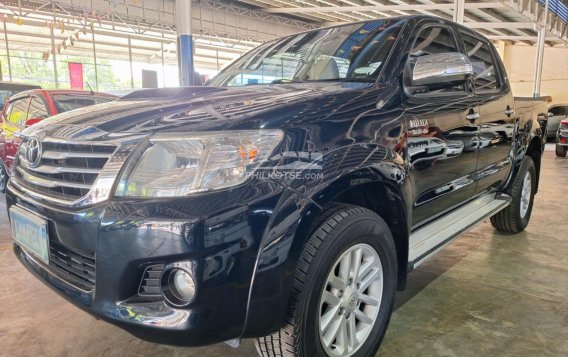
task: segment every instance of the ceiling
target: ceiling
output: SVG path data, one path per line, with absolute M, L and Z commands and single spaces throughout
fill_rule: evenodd
M 267 13 L 296 18 L 324 25 L 329 25 L 337 23 L 398 16 L 419 14 L 435 16 L 455 21 L 454 12 L 455 3 L 461 2 L 456 0 L 298 0 L 238 0 L 239 3 L 258 8 Z M 501 40 L 513 42 L 521 41 L 531 45 L 536 43 L 538 30 L 544 16 L 543 0 L 503 0 L 501 1 L 464 1 L 465 5 L 463 21 L 465 25 L 482 33 L 493 40 Z M 568 8 L 566 0 L 550 0 L 550 10 L 548 14 L 547 39 L 547 45 L 566 45 L 568 41 L 568 35 L 566 30 L 568 18 Z

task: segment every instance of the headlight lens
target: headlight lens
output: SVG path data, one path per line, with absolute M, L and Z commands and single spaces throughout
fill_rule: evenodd
M 116 195 L 127 197 L 165 197 L 182 196 L 190 193 L 221 189 L 237 185 L 245 182 L 247 178 L 262 162 L 266 160 L 282 139 L 283 135 L 280 130 L 257 130 L 249 131 L 218 132 L 207 134 L 192 134 L 174 137 L 161 135 L 152 137 L 133 166 L 127 170 L 119 182 Z

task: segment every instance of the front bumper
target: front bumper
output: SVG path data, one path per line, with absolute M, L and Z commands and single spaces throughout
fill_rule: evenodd
M 271 188 L 249 190 L 245 188 L 226 194 L 211 194 L 202 197 L 169 200 L 112 202 L 79 210 L 63 210 L 38 202 L 9 186 L 6 197 L 8 209 L 15 205 L 45 219 L 48 223 L 49 242 L 54 246 L 65 247 L 74 255 L 94 259 L 96 275 L 94 285 L 77 277 L 77 271 L 66 271 L 58 267 L 41 263 L 15 243 L 14 251 L 19 260 L 41 280 L 72 303 L 97 317 L 114 324 L 145 340 L 167 344 L 193 346 L 205 345 L 240 337 L 244 329 L 249 292 L 260 240 L 269 218 L 266 214 L 276 201 L 275 190 Z M 187 307 L 171 306 L 160 294 L 148 295 L 142 293 L 146 268 L 155 265 L 167 266 L 179 262 L 187 262 L 192 265 L 198 292 L 194 301 Z

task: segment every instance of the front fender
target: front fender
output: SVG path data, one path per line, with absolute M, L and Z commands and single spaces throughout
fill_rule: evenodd
M 409 193 L 410 187 L 404 167 L 393 161 L 388 161 L 351 171 L 340 177 L 334 176 L 313 186 L 305 185 L 300 188 L 292 185 L 285 190 L 279 201 L 261 242 L 251 285 L 247 315 L 243 337 L 252 337 L 263 336 L 280 328 L 284 322 L 288 306 L 290 291 L 298 260 L 312 229 L 312 224 L 320 212 L 331 202 L 343 192 L 364 185 L 374 184 L 387 186 L 399 202 L 408 202 L 405 198 Z M 410 224 L 409 218 L 405 214 L 406 232 Z M 408 207 L 402 209 L 407 212 Z

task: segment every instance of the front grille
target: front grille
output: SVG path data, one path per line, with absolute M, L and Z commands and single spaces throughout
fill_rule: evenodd
M 146 267 L 144 272 L 139 289 L 138 294 L 141 296 L 161 296 L 161 275 L 164 269 L 164 264 L 156 264 Z
M 111 145 L 74 144 L 52 141 L 42 142 L 41 158 L 37 166 L 31 167 L 26 158 L 27 142 L 22 143 L 18 156 L 14 175 L 17 182 L 28 189 L 41 194 L 68 201 L 73 201 L 86 196 L 105 165 L 118 147 Z
M 84 290 L 93 290 L 95 283 L 95 258 L 77 253 L 56 242 L 50 242 L 50 259 L 49 264 L 52 269 L 70 283 Z

